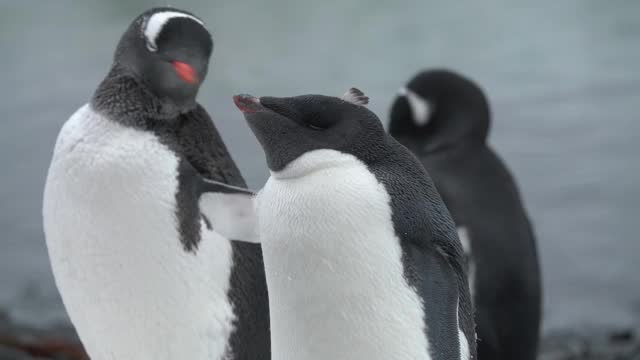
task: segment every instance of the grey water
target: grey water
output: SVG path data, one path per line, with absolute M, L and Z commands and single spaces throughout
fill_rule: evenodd
M 640 320 L 640 240 L 637 235 L 640 219 L 639 108 L 640 104 L 640 1 L 556 0 L 519 1 L 505 0 L 443 2 L 419 0 L 378 1 L 358 0 L 322 1 L 203 1 L 172 0 L 171 5 L 193 11 L 207 22 L 216 43 L 209 76 L 198 97 L 214 120 L 252 188 L 259 188 L 268 175 L 261 150 L 231 100 L 231 95 L 244 92 L 260 95 L 295 95 L 305 93 L 341 94 L 349 87 L 358 86 L 371 97 L 371 107 L 386 122 L 389 105 L 399 87 L 419 69 L 444 66 L 467 74 L 481 84 L 492 102 L 494 119 L 490 141 L 516 175 L 538 237 L 544 280 L 545 310 L 545 330 L 573 327 L 621 326 Z M 151 6 L 167 4 L 163 1 L 0 0 L 0 307 L 18 321 L 39 325 L 66 319 L 50 270 L 42 229 L 41 198 L 48 165 L 58 130 L 69 115 L 86 102 L 110 65 L 112 53 L 119 36 L 134 16 Z

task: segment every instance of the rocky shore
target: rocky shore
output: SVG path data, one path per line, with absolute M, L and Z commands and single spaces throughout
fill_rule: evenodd
M 38 329 L 21 326 L 12 322 L 10 318 L 0 311 L 0 360 L 88 360 L 73 328 L 68 324 L 62 324 L 45 329 Z
M 620 329 L 612 329 L 597 331 L 588 331 L 570 330 L 545 334 L 541 346 L 539 360 L 546 360 L 640 360 L 640 326 L 634 328 Z
M 640 326 L 635 328 L 623 329 L 613 329 L 598 331 L 587 331 L 571 330 L 549 333 L 544 336 L 541 346 L 539 360 L 640 360 Z M 44 330 L 20 326 L 10 321 L 8 317 L 0 313 L 0 360 L 88 360 L 71 326 L 64 324 Z

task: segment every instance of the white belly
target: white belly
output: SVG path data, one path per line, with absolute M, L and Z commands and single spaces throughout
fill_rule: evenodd
M 162 359 L 221 359 L 232 327 L 233 313 L 227 299 L 231 261 L 231 250 L 229 241 L 203 227 L 201 240 L 196 254 L 184 251 L 176 229 L 175 202 L 177 158 L 151 134 L 123 127 L 100 117 L 86 105 L 73 115 L 61 131 L 47 179 L 44 198 L 44 224 L 48 249 L 56 282 L 69 315 L 92 359 L 96 360 L 115 359 L 157 360 Z
M 354 157 L 329 150 L 318 150 L 304 155 L 281 172 L 272 176 L 258 196 L 258 217 L 269 293 L 272 334 L 272 352 L 274 360 L 358 360 L 429 359 L 427 341 L 424 334 L 423 311 L 421 300 L 405 280 L 401 260 L 401 249 L 392 225 L 389 198 L 383 187 L 364 165 Z

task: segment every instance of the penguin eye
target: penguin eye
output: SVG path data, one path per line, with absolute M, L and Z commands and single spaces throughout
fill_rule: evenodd
M 308 127 L 314 130 L 325 130 L 327 129 L 311 124 L 312 123 L 307 123 L 307 127 Z
M 304 118 L 302 122 L 303 122 L 305 126 L 311 129 L 316 130 L 324 130 L 328 129 L 330 125 L 323 121 L 322 117 L 320 117 L 316 114 L 317 115 L 308 116 Z

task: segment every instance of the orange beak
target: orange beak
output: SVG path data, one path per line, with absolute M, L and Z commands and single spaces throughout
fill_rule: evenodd
M 199 80 L 197 75 L 194 69 L 189 65 L 183 62 L 176 61 L 172 61 L 171 63 L 179 77 L 186 82 L 193 85 L 198 84 Z

